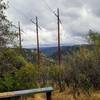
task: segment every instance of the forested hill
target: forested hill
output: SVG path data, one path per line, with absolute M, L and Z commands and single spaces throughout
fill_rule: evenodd
M 87 48 L 91 50 L 93 50 L 93 46 L 92 45 L 73 45 L 73 46 L 61 46 L 61 54 L 62 56 L 65 56 L 65 55 L 72 54 L 73 52 L 77 52 L 80 48 Z M 57 58 L 57 47 L 42 47 L 40 48 L 41 54 L 45 55 L 45 57 L 50 59 L 56 59 Z M 35 60 L 35 55 L 34 56 L 32 56 L 36 52 L 36 49 L 30 48 L 29 49 L 24 48 L 25 52 L 28 54 L 27 56 L 28 56 L 29 61 L 32 61 L 33 62 L 33 60 L 36 62 L 36 60 Z M 33 57 L 34 57 L 34 60 Z M 34 53 L 33 52 L 34 52 Z M 33 60 L 32 60 L 33 59 Z
M 90 45 L 74 45 L 72 46 L 61 46 L 61 51 L 62 55 L 66 55 L 67 53 L 71 53 L 70 54 L 74 51 L 76 51 L 80 49 L 82 47 L 84 47 L 90 49 L 93 47 Z M 57 54 L 57 47 L 43 47 L 45 48 L 41 48 L 41 52 L 42 52 L 48 56 L 51 57 L 55 58 Z

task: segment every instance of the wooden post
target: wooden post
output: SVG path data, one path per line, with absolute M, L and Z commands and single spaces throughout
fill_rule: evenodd
M 39 39 L 38 26 L 38 19 L 36 15 L 36 27 L 37 39 L 37 57 L 38 65 L 38 69 L 39 71 L 40 63 L 40 56 L 39 43 Z
M 39 28 L 38 21 L 38 17 L 36 15 L 36 22 L 34 22 L 31 18 L 31 22 L 36 25 L 36 33 L 37 45 L 37 61 L 38 73 L 38 78 L 40 78 L 39 72 L 41 71 L 39 71 L 40 65 L 40 54 L 39 41 L 39 34 L 38 30 Z
M 59 11 L 59 7 L 57 10 L 57 17 L 58 23 L 57 21 L 58 27 L 58 63 L 60 67 L 61 64 L 61 54 L 60 41 L 60 24 Z
M 51 92 L 47 92 L 46 94 L 47 100 L 51 100 Z
M 22 44 L 21 41 L 22 43 L 21 37 L 21 33 L 20 22 L 18 22 L 19 32 L 19 42 L 20 54 L 22 50 Z

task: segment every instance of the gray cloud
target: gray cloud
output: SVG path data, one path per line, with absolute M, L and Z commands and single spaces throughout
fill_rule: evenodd
M 78 44 L 85 43 L 85 40 L 81 38 L 82 36 L 87 34 L 89 29 L 94 29 L 92 30 L 100 31 L 100 27 L 99 29 L 100 23 L 100 8 L 99 3 L 100 5 L 100 0 L 9 0 L 9 8 L 7 12 L 7 14 L 10 20 L 12 20 L 16 25 L 18 21 L 21 21 L 22 27 L 28 33 L 27 35 L 31 34 L 32 37 L 34 33 L 34 37 L 31 39 L 28 39 L 29 42 L 28 45 L 31 45 L 32 42 L 31 42 L 34 38 L 35 36 L 35 32 L 33 32 L 35 28 L 35 27 L 30 21 L 30 20 L 32 17 L 35 21 L 35 16 L 38 16 L 40 25 L 43 29 L 44 30 L 40 30 L 41 35 L 41 39 L 40 40 L 42 45 L 46 43 L 50 45 L 51 44 L 56 44 L 57 39 L 53 38 L 57 36 L 57 19 L 55 16 L 48 7 L 48 4 L 52 10 L 56 12 L 57 7 L 61 8 L 60 9 L 60 17 L 63 23 L 63 30 L 61 30 L 61 34 L 63 34 L 61 38 L 63 39 L 62 44 Z M 28 36 L 24 36 L 24 40 L 26 37 L 26 41 Z M 35 44 L 35 40 L 34 39 L 34 44 Z M 26 44 L 26 42 L 22 44 Z M 69 38 L 69 40 L 66 39 Z M 47 31 L 42 31 L 45 30 Z

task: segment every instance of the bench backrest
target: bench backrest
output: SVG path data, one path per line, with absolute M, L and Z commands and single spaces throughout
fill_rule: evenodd
M 8 98 L 15 97 L 26 96 L 31 94 L 44 93 L 50 93 L 54 90 L 53 89 L 52 87 L 48 87 L 46 88 L 42 88 L 34 89 L 24 90 L 16 91 L 8 92 L 0 93 L 0 98 Z

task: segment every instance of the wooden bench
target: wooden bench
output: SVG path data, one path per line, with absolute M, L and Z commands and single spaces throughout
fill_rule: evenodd
M 27 96 L 34 94 L 42 93 L 46 93 L 47 100 L 51 100 L 51 94 L 53 90 L 53 88 L 52 87 L 48 87 L 46 88 L 42 88 L 34 89 L 24 90 L 16 91 L 8 92 L 0 93 L 0 100 L 27 100 Z

